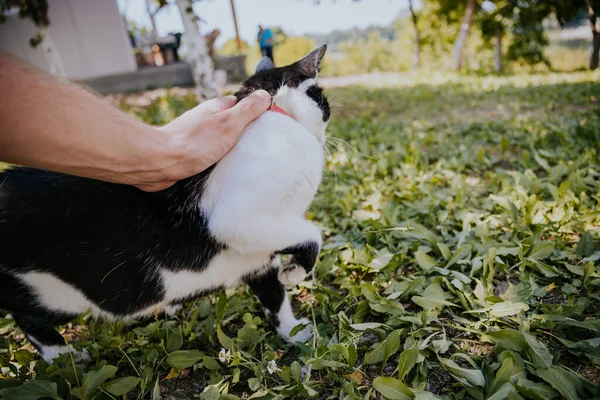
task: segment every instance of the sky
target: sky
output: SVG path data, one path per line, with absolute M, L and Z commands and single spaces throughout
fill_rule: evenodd
M 400 12 L 407 9 L 407 0 L 322 0 L 318 6 L 314 0 L 235 0 L 235 4 L 241 39 L 251 42 L 255 40 L 259 23 L 266 27 L 280 26 L 289 35 L 300 35 L 308 33 L 328 33 L 335 30 L 348 29 L 354 27 L 365 28 L 371 25 L 386 25 L 392 22 Z M 207 23 L 201 24 L 201 32 L 206 33 L 215 28 L 220 29 L 221 35 L 216 44 L 219 46 L 229 39 L 235 37 L 235 32 L 229 0 L 202 0 L 194 3 L 194 9 L 197 15 Z M 184 32 L 176 5 L 170 5 L 159 12 L 156 18 L 158 34 L 162 36 L 172 32 Z M 151 27 L 146 10 L 145 0 L 117 0 L 122 14 L 142 26 Z

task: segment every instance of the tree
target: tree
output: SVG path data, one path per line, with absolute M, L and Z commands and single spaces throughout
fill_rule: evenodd
M 600 0 L 587 0 L 588 9 L 588 13 L 591 26 L 592 34 L 592 41 L 590 61 L 590 69 L 593 70 L 597 69 L 599 67 L 600 59 Z
M 452 59 L 452 69 L 456 71 L 461 70 L 463 62 L 463 54 L 471 28 L 473 20 L 478 8 L 477 0 L 466 0 L 466 6 L 465 13 L 461 22 L 458 34 L 453 48 Z
M 188 42 L 194 80 L 196 85 L 196 94 L 199 101 L 220 95 L 221 89 L 215 77 L 215 73 L 212 60 L 208 53 L 208 50 L 204 36 L 200 34 L 198 24 L 199 18 L 195 15 L 192 5 L 192 0 L 175 0 L 181 16 Z
M 409 8 L 411 15 L 412 24 L 413 28 L 414 40 L 413 66 L 413 70 L 419 69 L 420 65 L 420 45 L 421 47 L 420 31 L 418 25 L 418 17 L 414 8 L 413 0 L 408 0 Z
M 50 71 L 53 75 L 61 77 L 66 77 L 66 71 L 53 40 L 47 34 L 47 29 L 50 24 L 48 13 L 48 0 L 0 0 L 0 23 L 5 22 L 4 13 L 12 8 L 17 7 L 21 18 L 29 18 L 37 28 L 37 35 L 30 39 L 30 46 L 35 47 L 40 46 L 49 66 Z

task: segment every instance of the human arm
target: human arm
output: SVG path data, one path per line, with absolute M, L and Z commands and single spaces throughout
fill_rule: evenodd
M 75 85 L 61 81 L 32 69 L 0 52 L 0 154 L 1 161 L 118 183 L 134 185 L 144 190 L 153 191 L 164 189 L 179 180 L 200 172 L 220 160 L 234 145 L 245 127 L 270 107 L 270 94 L 259 90 L 237 104 L 234 95 L 206 101 L 163 127 L 149 126 L 114 107 L 106 101 Z

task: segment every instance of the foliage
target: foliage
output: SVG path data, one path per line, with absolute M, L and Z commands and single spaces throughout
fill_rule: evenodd
M 242 287 L 190 303 L 174 318 L 159 317 L 154 322 L 126 327 L 120 323 L 94 322 L 85 317 L 64 328 L 67 337 L 80 337 L 94 360 L 86 366 L 65 355 L 50 367 L 33 354 L 9 317 L 0 319 L 0 393 L 7 400 L 28 398 L 117 399 L 229 398 L 278 399 L 282 398 L 497 399 L 597 398 L 600 369 L 600 290 L 600 186 L 598 74 L 574 73 L 499 77 L 474 77 L 436 74 L 408 75 L 397 87 L 329 89 L 333 109 L 325 180 L 307 216 L 324 227 L 325 241 L 314 279 L 290 291 L 299 312 L 316 323 L 316 337 L 306 345 L 289 346 L 271 331 L 258 300 Z M 166 96 L 139 113 L 150 123 L 163 123 L 189 108 L 191 100 Z
M 41 29 L 46 28 L 50 23 L 48 15 L 48 0 L 0 0 L 0 23 L 5 23 L 5 12 L 14 7 L 18 7 L 19 11 L 19 16 L 22 18 L 30 18 L 37 27 Z M 30 39 L 30 44 L 33 48 L 40 44 L 43 39 L 44 38 L 40 30 L 36 35 Z
M 300 59 L 312 51 L 318 46 L 312 38 L 295 36 L 289 37 L 279 30 L 275 29 L 276 34 L 275 39 L 276 44 L 274 50 L 274 57 L 276 65 L 288 65 Z M 261 57 L 261 53 L 258 44 L 250 45 L 246 42 L 242 40 L 242 53 L 246 55 L 246 64 L 248 73 L 252 74 Z M 217 52 L 218 55 L 231 55 L 238 54 L 237 45 L 236 41 L 233 39 L 226 42 Z

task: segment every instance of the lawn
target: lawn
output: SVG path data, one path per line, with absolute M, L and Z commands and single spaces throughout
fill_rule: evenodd
M 0 391 L 7 400 L 40 398 L 44 395 L 73 399 L 161 399 L 277 398 L 364 399 L 382 397 L 392 399 L 586 399 L 600 397 L 600 152 L 600 74 L 580 73 L 486 77 L 443 75 L 406 76 L 393 82 L 379 81 L 371 87 L 357 86 L 328 89 L 333 109 L 325 178 L 307 217 L 322 225 L 326 240 L 313 280 L 291 291 L 298 313 L 312 319 L 316 327 L 314 339 L 305 345 L 289 346 L 272 332 L 256 298 L 244 286 L 188 304 L 174 319 L 161 316 L 148 325 L 93 322 L 85 317 L 64 328 L 67 337 L 88 347 L 93 359 L 90 365 L 74 364 L 68 354 L 50 366 L 36 356 L 10 318 L 0 319 Z M 122 103 L 125 109 L 153 123 L 164 123 L 194 104 L 192 99 L 172 92 L 144 107 Z

